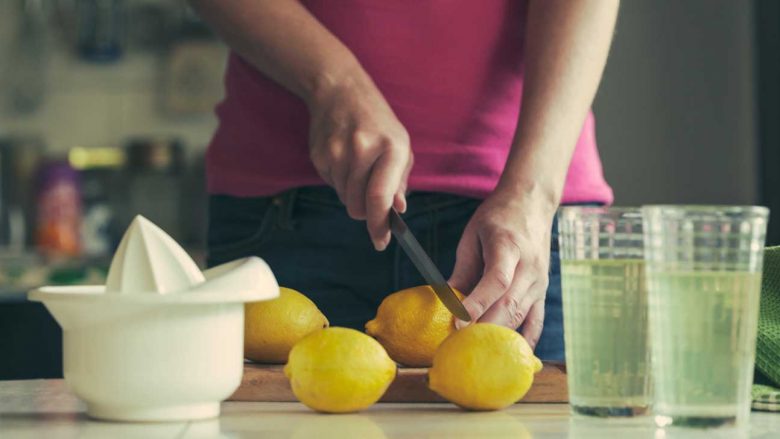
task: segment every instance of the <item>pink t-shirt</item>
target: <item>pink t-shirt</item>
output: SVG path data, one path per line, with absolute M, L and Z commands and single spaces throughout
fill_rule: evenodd
M 304 0 L 303 4 L 352 51 L 375 82 L 410 135 L 415 161 L 409 180 L 409 190 L 445 192 L 483 198 L 493 190 L 503 169 L 517 124 L 523 83 L 523 49 L 525 2 L 514 0 L 403 0 L 387 1 L 365 0 Z M 311 164 L 308 153 L 308 111 L 301 100 L 262 74 L 236 54 L 231 54 L 225 79 L 226 97 L 218 106 L 219 126 L 206 155 L 209 193 L 239 196 L 266 196 L 297 187 L 324 184 Z M 612 202 L 612 192 L 604 179 L 595 140 L 594 117 L 589 113 L 579 137 L 566 180 L 563 202 Z

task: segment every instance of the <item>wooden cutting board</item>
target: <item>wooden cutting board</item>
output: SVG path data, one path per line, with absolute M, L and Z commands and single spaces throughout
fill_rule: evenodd
M 244 372 L 241 384 L 229 400 L 236 401 L 290 402 L 296 401 L 287 378 L 283 374 L 281 365 L 263 365 L 246 363 L 244 367 Z M 399 368 L 396 378 L 380 401 L 385 402 L 445 402 L 442 398 L 427 388 L 427 369 L 421 368 Z M 543 370 L 536 374 L 533 385 L 521 403 L 567 403 L 568 399 L 565 364 L 557 363 L 545 363 Z

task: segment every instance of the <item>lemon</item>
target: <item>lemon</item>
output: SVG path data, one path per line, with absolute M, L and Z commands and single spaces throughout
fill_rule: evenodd
M 399 291 L 386 297 L 379 306 L 376 318 L 366 323 L 366 332 L 380 342 L 395 361 L 409 367 L 429 367 L 432 363 L 434 354 L 439 345 L 455 330 L 453 316 L 438 298 L 430 286 L 424 285 Z M 457 296 L 462 299 L 463 295 L 456 291 Z
M 294 344 L 310 333 L 328 326 L 329 322 L 312 301 L 299 292 L 292 289 L 281 287 L 279 298 L 269 301 L 246 303 L 245 308 L 245 321 L 244 354 L 245 358 L 258 362 L 267 363 L 285 363 Z
M 526 340 L 517 332 L 505 327 L 487 323 L 477 323 L 466 327 L 447 338 L 438 349 L 434 358 L 433 365 L 429 372 L 429 387 L 444 398 L 466 409 L 479 410 L 497 410 L 508 406 L 523 398 L 533 383 L 534 374 L 542 369 L 542 363 L 534 354 Z
M 353 329 L 332 327 L 311 333 L 295 345 L 290 353 L 289 360 L 283 371 L 290 381 L 293 392 L 300 401 L 311 408 L 322 412 L 339 413 L 359 411 L 375 403 L 384 393 L 396 375 L 396 365 L 378 342 L 367 335 Z

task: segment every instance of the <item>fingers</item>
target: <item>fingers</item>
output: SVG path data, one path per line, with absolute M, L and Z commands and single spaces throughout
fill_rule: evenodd
M 405 194 L 405 189 L 404 192 L 400 191 L 395 194 L 393 202 L 393 208 L 400 213 L 406 213 L 407 206 Z
M 477 283 L 483 270 L 482 258 L 480 252 L 480 248 L 478 240 L 475 234 L 468 227 L 464 232 L 458 245 L 456 252 L 456 259 L 453 271 L 448 283 L 453 287 L 464 293 L 470 292 Z
M 393 207 L 400 213 L 405 213 L 407 208 L 406 196 L 407 182 L 408 174 L 404 176 L 404 177 L 398 190 L 394 196 Z
M 482 251 L 482 257 L 484 261 L 484 273 L 481 279 L 463 302 L 471 317 L 475 320 L 480 318 L 495 303 L 506 294 L 512 284 L 520 255 L 518 248 L 506 240 L 492 239 L 485 242 Z
M 350 216 L 355 219 L 365 219 L 372 242 L 377 250 L 385 250 L 390 240 L 388 217 L 389 210 L 394 207 L 401 212 L 406 211 L 406 184 L 413 163 L 408 136 L 402 126 L 399 130 L 390 130 L 393 134 L 385 134 L 371 130 L 355 129 L 350 130 L 336 130 L 325 136 L 312 135 L 310 153 L 312 162 L 323 180 L 334 188 Z M 324 136 L 327 140 L 319 141 Z
M 373 165 L 377 158 L 382 151 L 378 148 L 374 147 L 372 140 L 361 134 L 355 133 L 352 140 L 350 166 L 350 174 L 347 179 L 346 190 L 345 203 L 348 213 L 353 219 L 362 220 L 366 219 L 366 192 Z
M 366 220 L 366 206 L 365 202 L 366 198 L 365 191 L 370 174 L 370 169 L 365 169 L 353 170 L 353 172 L 348 178 L 346 188 L 346 195 L 344 199 L 344 203 L 347 209 L 347 212 L 350 217 L 357 220 Z
M 387 148 L 385 153 L 381 155 L 372 168 L 366 191 L 366 216 L 368 231 L 375 248 L 380 251 L 386 248 L 390 240 L 390 234 L 388 218 L 388 214 L 402 181 L 408 157 L 403 157 L 393 149 Z
M 368 221 L 369 211 L 373 209 L 372 218 L 369 222 L 369 232 L 376 248 L 384 249 L 389 241 L 389 229 L 387 225 L 387 214 L 390 208 L 394 207 L 400 212 L 406 211 L 406 185 L 413 161 L 408 145 L 400 145 L 387 138 L 374 138 L 364 133 L 356 132 L 351 135 L 347 144 L 340 140 L 330 140 L 325 144 L 312 149 L 312 161 L 323 180 L 334 188 L 345 205 L 351 218 Z
M 310 154 L 312 162 L 315 168 L 324 181 L 335 189 L 341 201 L 346 204 L 346 195 L 347 179 L 349 176 L 349 164 L 347 160 L 345 148 L 342 142 L 335 140 L 329 140 L 324 144 L 313 147 Z
M 481 320 L 482 315 L 508 291 L 512 284 L 520 255 L 517 247 L 500 240 L 490 239 L 482 247 L 482 258 L 484 265 L 482 277 L 463 303 L 473 320 Z M 456 322 L 456 328 L 464 327 L 464 323 Z
M 538 296 L 530 293 L 533 286 L 529 275 L 519 275 L 516 280 L 505 295 L 497 300 L 480 318 L 480 322 L 485 322 L 494 323 L 514 329 L 518 328 L 526 319 L 532 305 L 538 300 Z
M 542 333 L 545 314 L 545 300 L 539 300 L 531 306 L 522 328 L 521 333 L 528 342 L 532 348 L 535 348 L 539 340 Z
M 406 166 L 401 182 L 399 189 L 394 198 L 393 206 L 397 211 L 401 213 L 405 213 L 407 208 L 406 195 L 408 180 L 414 161 L 413 155 L 410 155 L 409 159 Z

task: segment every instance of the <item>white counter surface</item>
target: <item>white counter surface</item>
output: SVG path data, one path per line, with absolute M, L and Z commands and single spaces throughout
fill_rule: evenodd
M 213 420 L 187 423 L 129 424 L 94 421 L 85 416 L 83 404 L 68 391 L 62 380 L 36 380 L 32 381 L 0 381 L 0 438 L 145 438 L 304 438 L 308 439 L 339 438 L 481 438 L 485 437 L 502 438 L 643 438 L 658 439 L 687 438 L 780 438 L 780 414 L 753 412 L 749 426 L 742 430 L 728 429 L 699 430 L 679 429 L 660 430 L 653 427 L 650 418 L 614 422 L 571 417 L 566 404 L 519 404 L 499 412 L 465 412 L 449 404 L 378 404 L 363 413 L 344 415 L 321 415 L 295 403 L 265 403 L 231 402 L 223 403 L 221 417 Z

